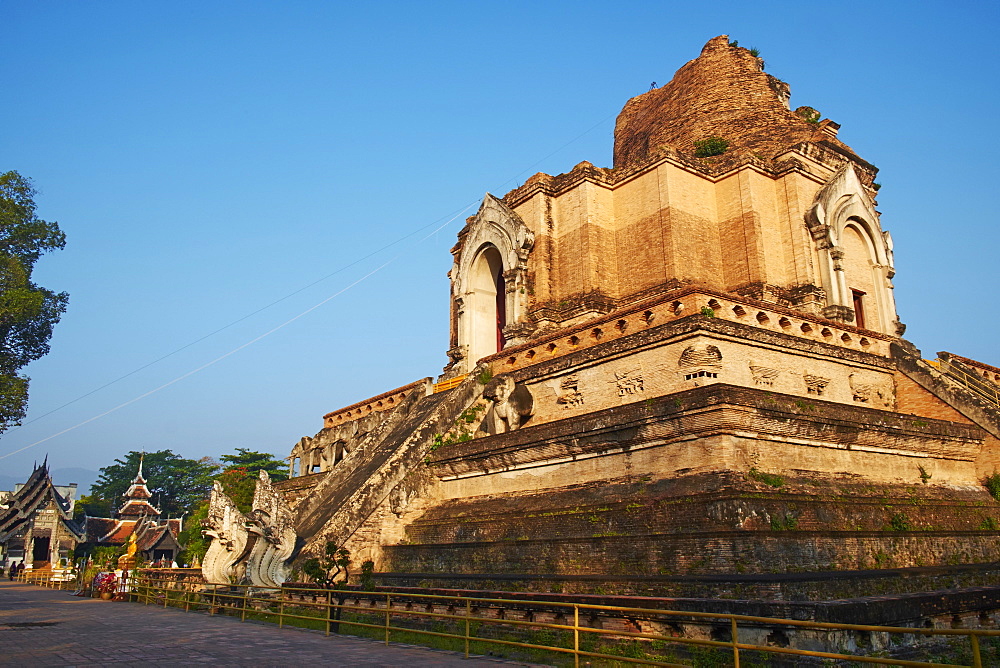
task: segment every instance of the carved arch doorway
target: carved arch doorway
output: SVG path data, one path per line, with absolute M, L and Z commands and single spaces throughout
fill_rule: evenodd
M 506 305 L 506 285 L 503 275 L 504 271 L 502 255 L 493 244 L 487 244 L 481 248 L 472 265 L 470 276 L 471 289 L 468 296 L 469 326 L 470 362 L 477 360 L 502 350 L 506 342 L 503 332 L 507 320 Z

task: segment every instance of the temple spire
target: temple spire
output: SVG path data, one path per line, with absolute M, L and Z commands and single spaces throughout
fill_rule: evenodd
M 150 502 L 152 495 L 147 486 L 142 474 L 144 451 L 140 457 L 137 474 L 129 488 L 123 495 L 127 499 L 118 513 L 119 517 L 134 517 L 147 516 L 156 517 L 160 516 L 160 510 Z

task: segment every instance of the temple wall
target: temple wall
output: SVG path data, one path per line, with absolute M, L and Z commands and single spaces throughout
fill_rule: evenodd
M 816 253 L 802 217 L 820 186 L 817 178 L 793 172 L 776 177 L 746 166 L 716 179 L 667 161 L 663 161 L 616 184 L 580 177 L 553 195 L 539 191 L 516 204 L 513 209 L 536 235 L 536 245 L 528 261 L 532 280 L 533 304 L 553 303 L 597 289 L 616 300 L 673 281 L 698 283 L 717 290 L 732 292 L 757 283 L 789 288 L 822 282 L 816 271 Z

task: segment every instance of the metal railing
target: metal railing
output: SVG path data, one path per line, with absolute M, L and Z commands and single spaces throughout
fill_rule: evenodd
M 958 366 L 942 358 L 927 361 L 945 375 L 981 397 L 995 408 L 1000 409 L 1000 391 L 994 383 L 975 374 L 971 374 Z
M 27 569 L 18 573 L 15 577 L 15 581 L 40 586 L 57 589 L 75 589 L 77 586 L 77 574 L 71 569 Z
M 151 578 L 138 573 L 123 590 L 131 601 L 240 617 L 242 622 L 248 619 L 316 628 L 328 634 L 346 632 L 374 637 L 388 644 L 393 636 L 414 643 L 413 636 L 442 639 L 435 642 L 470 656 L 471 649 L 498 646 L 565 655 L 578 667 L 582 659 L 659 666 L 681 666 L 698 651 L 712 651 L 739 668 L 741 658 L 758 661 L 763 657 L 808 657 L 875 665 L 983 668 L 981 638 L 1000 636 L 1000 630 L 952 628 L 914 628 L 817 622 L 741 615 L 623 607 L 553 601 L 486 598 L 390 591 L 361 592 L 352 590 L 292 587 L 265 589 L 241 585 L 208 585 L 198 582 Z M 882 645 L 883 652 L 851 653 L 794 648 L 786 635 L 783 644 L 759 644 L 748 640 L 748 635 L 761 639 L 765 632 L 796 631 L 830 632 L 833 642 L 839 631 L 841 640 L 863 634 L 869 645 Z M 912 649 L 922 637 L 945 640 L 963 638 L 969 665 L 890 658 L 887 648 Z M 710 637 L 686 637 L 680 634 L 681 624 L 715 628 Z M 601 628 L 599 619 L 619 621 L 621 628 Z M 642 627 L 674 629 L 674 633 L 644 631 Z

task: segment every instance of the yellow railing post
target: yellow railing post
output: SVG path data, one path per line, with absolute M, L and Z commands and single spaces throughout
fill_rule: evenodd
M 249 596 L 249 589 L 245 589 L 243 594 L 241 598 L 242 602 L 241 611 L 241 622 L 245 621 L 246 616 L 246 612 Z
M 466 608 L 465 631 L 465 658 L 469 659 L 470 651 L 470 628 L 471 606 L 471 600 L 466 599 Z
M 579 651 L 580 650 L 579 643 L 579 605 L 574 603 L 574 664 L 575 668 L 579 668 L 579 662 L 580 658 Z
M 327 591 L 326 620 L 326 631 L 325 635 L 329 636 L 331 632 L 333 611 L 332 600 L 333 600 L 332 591 Z
M 390 608 L 391 602 L 389 593 L 386 596 L 385 627 L 385 644 L 388 645 L 389 643 L 390 631 L 389 632 L 390 622 Z
M 283 620 L 284 604 L 285 600 L 284 595 L 284 591 L 283 587 L 279 589 L 279 615 L 278 613 L 279 621 L 279 628 L 283 628 Z
M 982 663 L 979 639 L 977 634 L 973 633 L 969 635 L 972 648 L 973 664 L 973 668 L 982 668 Z
M 733 646 L 733 652 L 734 668 L 740 668 L 740 657 L 738 643 L 738 639 L 737 622 L 735 617 L 731 617 L 731 638 Z

